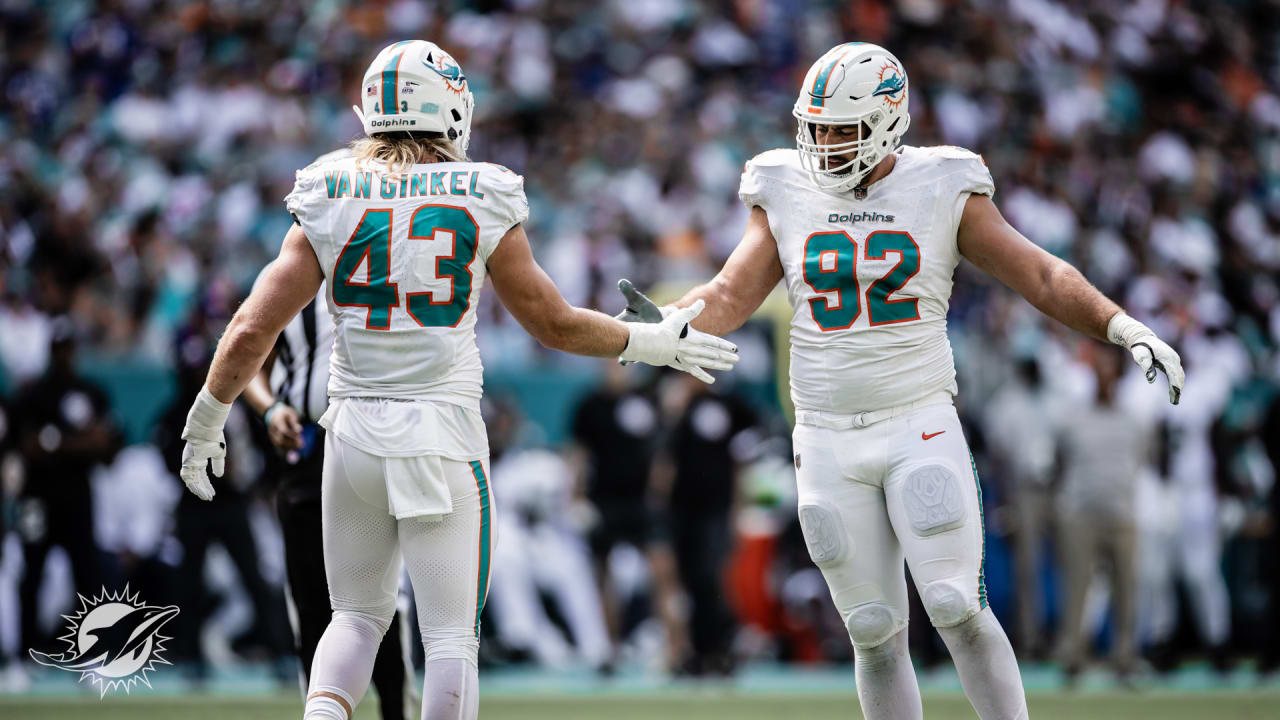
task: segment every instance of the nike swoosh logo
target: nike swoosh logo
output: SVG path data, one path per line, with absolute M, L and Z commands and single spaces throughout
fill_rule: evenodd
M 921 436 L 922 440 L 926 441 L 938 436 L 946 432 L 944 429 L 943 431 L 939 431 L 931 434 L 927 434 L 923 432 Z

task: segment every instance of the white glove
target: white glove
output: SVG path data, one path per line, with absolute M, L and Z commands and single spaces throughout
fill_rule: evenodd
M 634 322 L 659 323 L 675 310 L 674 306 L 668 305 L 659 307 L 643 293 L 636 289 L 629 279 L 619 279 L 618 286 L 619 290 L 627 301 L 627 306 L 614 317 L 623 322 Z M 619 365 L 627 365 L 628 361 L 619 359 Z M 682 367 L 676 368 L 688 372 L 688 368 Z
M 1127 348 L 1135 361 L 1142 369 L 1148 382 L 1153 384 L 1160 370 L 1166 374 L 1169 385 L 1169 399 L 1172 404 L 1177 405 L 1185 382 L 1185 375 L 1179 355 L 1166 343 L 1158 338 L 1151 329 L 1123 312 L 1119 312 L 1110 319 L 1107 329 L 1107 337 L 1110 342 Z
M 211 465 L 213 474 L 219 478 L 224 474 L 225 444 L 223 428 L 232 405 L 217 400 L 205 385 L 201 390 L 189 412 L 181 438 L 187 441 L 182 457 L 180 476 L 190 491 L 202 500 L 211 500 L 215 493 L 207 475 L 207 468 Z
M 642 362 L 657 366 L 671 366 L 687 372 L 706 383 L 713 383 L 714 379 L 703 369 L 730 370 L 738 362 L 737 349 L 730 341 L 692 329 L 688 324 L 705 308 L 705 301 L 698 299 L 691 307 L 674 310 L 659 323 L 628 323 L 630 337 L 619 359 L 628 362 Z

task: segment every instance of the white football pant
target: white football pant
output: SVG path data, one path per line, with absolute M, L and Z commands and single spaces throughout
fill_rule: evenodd
M 444 474 L 453 503 L 452 513 L 399 519 L 389 513 L 383 458 L 365 452 L 328 433 L 326 439 L 322 492 L 323 544 L 333 618 L 321 640 L 313 662 L 306 717 L 346 719 L 367 690 L 377 649 L 394 612 L 402 556 L 413 586 L 426 662 L 422 719 L 475 719 L 478 709 L 476 658 L 481 614 L 489 587 L 491 557 L 498 530 L 488 480 L 488 460 L 465 462 L 443 459 L 431 464 Z

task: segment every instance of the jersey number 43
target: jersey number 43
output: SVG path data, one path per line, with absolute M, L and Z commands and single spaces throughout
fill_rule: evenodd
M 827 231 L 812 234 L 806 239 L 803 265 L 804 281 L 816 292 L 836 292 L 835 303 L 822 295 L 808 300 L 814 322 L 824 331 L 844 330 L 852 326 L 862 312 L 862 299 L 857 275 L 858 243 L 844 231 Z M 864 259 L 869 260 L 884 260 L 888 253 L 898 253 L 899 261 L 890 271 L 873 282 L 865 292 L 870 325 L 875 326 L 919 320 L 917 298 L 890 299 L 918 272 L 920 265 L 920 248 L 908 233 L 896 231 L 874 231 L 864 238 Z
M 436 259 L 436 275 L 450 280 L 450 291 L 447 296 L 429 291 L 406 293 L 406 311 L 419 325 L 425 327 L 456 327 L 469 308 L 473 276 L 470 267 L 476 256 L 479 227 L 466 208 L 447 205 L 427 204 L 416 208 L 409 219 L 408 241 L 434 239 L 439 232 L 449 233 L 453 243 L 452 252 Z M 401 306 L 399 286 L 390 280 L 393 209 L 368 209 L 336 260 L 333 276 L 332 297 L 337 306 L 367 307 L 366 329 L 390 330 L 392 308 Z M 368 273 L 366 282 L 356 282 L 353 278 L 363 263 L 367 263 Z

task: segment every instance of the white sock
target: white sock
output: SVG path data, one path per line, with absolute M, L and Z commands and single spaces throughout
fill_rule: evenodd
M 938 630 L 949 650 L 958 673 L 965 693 L 981 720 L 1023 720 L 1029 716 L 1019 670 L 1013 650 L 1003 630 L 989 607 L 959 625 Z
M 389 621 L 381 622 L 375 616 L 349 611 L 335 611 L 317 646 L 313 661 L 305 720 L 312 717 L 312 705 L 316 703 L 316 712 L 331 712 L 330 705 L 341 707 L 340 702 L 316 693 L 331 693 L 349 704 L 342 714 L 332 715 L 340 720 L 348 720 L 347 711 L 352 710 L 367 692 L 377 651 Z M 320 713 L 314 717 L 331 717 Z
M 879 646 L 868 649 L 855 649 L 855 676 L 862 712 L 867 720 L 920 720 L 922 716 L 922 706 L 917 681 L 908 651 L 907 630 L 903 629 Z
M 478 713 L 478 677 L 476 663 L 460 658 L 445 658 L 430 661 L 425 664 L 422 712 L 421 720 L 476 720 Z

